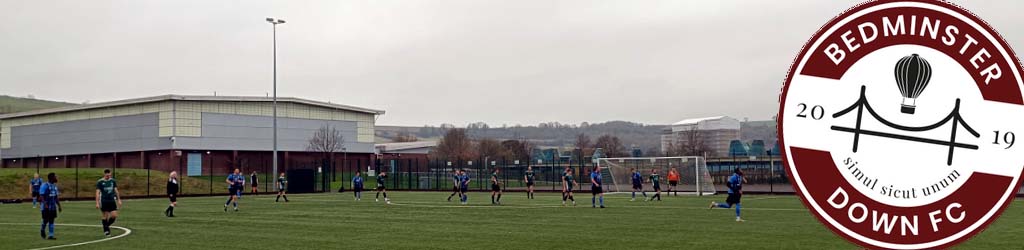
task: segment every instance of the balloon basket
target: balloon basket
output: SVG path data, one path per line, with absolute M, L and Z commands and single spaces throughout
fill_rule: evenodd
M 907 114 L 914 114 L 915 110 L 915 106 L 905 105 L 901 105 L 901 112 Z

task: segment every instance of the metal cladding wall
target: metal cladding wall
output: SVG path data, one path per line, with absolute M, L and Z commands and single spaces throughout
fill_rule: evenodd
M 143 114 L 39 124 L 11 127 L 11 134 L 12 147 L 3 150 L 3 158 L 20 158 L 41 156 L 90 154 L 133 151 L 144 151 L 170 148 L 171 142 L 165 138 L 157 138 L 158 122 L 157 113 Z
M 174 144 L 174 149 L 234 150 L 249 150 L 268 151 L 272 150 L 272 117 L 210 113 L 202 113 L 202 137 L 175 137 Z M 357 141 L 357 122 L 351 121 L 321 120 L 286 118 L 278 117 L 278 147 L 280 151 L 306 151 L 309 140 L 318 129 L 325 125 L 329 125 L 340 132 L 344 138 L 344 147 L 350 153 L 373 153 L 373 143 L 362 143 Z

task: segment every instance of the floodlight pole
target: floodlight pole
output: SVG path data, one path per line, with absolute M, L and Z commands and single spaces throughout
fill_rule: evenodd
M 272 101 L 273 111 L 273 148 L 272 159 L 273 161 L 272 166 L 272 171 L 274 175 L 278 175 L 278 149 L 277 126 L 277 92 L 276 94 L 277 87 L 276 56 L 276 25 L 285 23 L 285 20 L 272 18 L 269 17 L 264 20 L 272 24 L 273 30 L 273 97 Z

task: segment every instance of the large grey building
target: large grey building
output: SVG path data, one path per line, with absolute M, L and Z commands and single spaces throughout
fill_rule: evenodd
M 255 164 L 269 165 L 272 148 L 272 98 L 263 97 L 195 96 L 166 95 L 0 115 L 0 167 L 8 168 L 101 167 L 172 169 L 189 169 L 183 174 L 223 173 L 235 168 Z M 316 130 L 324 126 L 330 126 L 343 134 L 345 157 L 350 160 L 359 159 L 371 160 L 374 150 L 374 129 L 376 117 L 385 111 L 295 98 L 278 98 L 278 126 L 280 165 L 286 168 L 296 162 L 310 161 L 317 156 L 307 150 L 308 141 Z
M 740 139 L 740 122 L 736 119 L 726 116 L 718 116 L 714 117 L 709 117 L 688 119 L 677 122 L 666 128 L 661 135 L 661 143 L 662 153 L 667 152 L 670 147 L 691 144 L 691 140 L 695 140 L 704 145 L 708 150 L 707 155 L 713 157 L 724 156 L 728 154 L 730 141 Z

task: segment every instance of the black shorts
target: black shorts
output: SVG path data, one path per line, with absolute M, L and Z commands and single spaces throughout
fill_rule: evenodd
M 603 187 L 601 186 L 592 186 L 592 188 L 591 190 L 594 195 L 603 193 Z
M 378 184 L 378 185 L 376 189 L 378 191 L 386 191 L 386 189 L 385 185 Z
M 734 204 L 739 204 L 741 199 L 742 194 L 734 193 L 730 194 L 729 194 L 726 200 L 726 203 L 730 205 L 730 206 Z
M 251 187 L 256 188 L 258 188 L 258 184 L 257 183 L 253 183 L 251 186 Z
M 468 192 L 468 186 L 464 185 L 465 186 L 461 186 L 459 190 L 461 193 L 465 193 Z
M 501 189 L 499 185 L 497 184 L 492 184 L 491 189 L 492 191 L 497 192 L 501 191 Z
M 41 212 L 43 221 L 45 222 L 52 223 L 57 216 L 58 215 L 57 210 L 42 210 Z
M 673 186 L 674 187 L 678 185 L 678 181 L 669 181 L 670 186 Z
M 530 180 L 532 181 L 527 181 L 526 184 L 528 187 L 531 187 L 535 185 L 534 181 Z
M 229 190 L 229 195 L 238 195 L 239 191 L 240 191 L 239 188 L 234 187 L 230 187 Z
M 568 185 L 566 189 L 566 192 L 573 192 L 573 187 L 572 185 Z
M 642 184 L 633 184 L 632 187 L 633 189 L 642 190 L 643 186 L 642 188 Z
M 177 196 L 174 194 L 169 194 L 168 196 L 171 203 L 172 201 L 172 203 L 177 201 Z
M 660 185 L 654 185 L 654 187 L 653 187 L 655 192 L 661 191 Z
M 34 198 L 35 198 L 39 197 L 39 193 L 38 191 L 34 191 L 31 193 L 31 197 Z
M 362 192 L 363 190 L 363 186 L 361 185 L 357 185 L 355 186 L 353 191 L 356 192 Z
M 460 190 L 460 186 L 456 185 L 453 185 L 453 187 L 452 191 L 455 192 L 459 192 Z
M 108 212 L 117 211 L 118 209 L 116 201 L 101 201 L 100 211 L 104 212 Z

